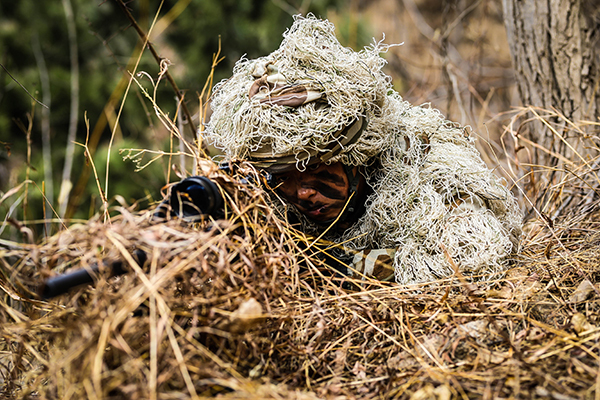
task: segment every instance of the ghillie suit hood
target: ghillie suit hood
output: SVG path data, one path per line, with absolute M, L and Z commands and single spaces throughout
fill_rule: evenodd
M 391 78 L 381 70 L 387 62 L 379 55 L 389 49 L 388 45 L 375 43 L 358 52 L 343 47 L 336 38 L 332 23 L 310 16 L 295 18 L 294 24 L 284 35 L 280 48 L 269 55 L 255 60 L 242 59 L 236 65 L 231 78 L 216 85 L 212 105 L 213 113 L 204 137 L 222 151 L 228 160 L 247 160 L 259 167 L 275 170 L 295 167 L 302 171 L 309 164 L 319 162 L 333 163 L 338 161 L 348 166 L 366 166 L 365 178 L 374 191 L 367 199 L 365 214 L 337 239 L 353 250 L 381 248 L 395 249 L 393 260 L 396 281 L 400 283 L 426 282 L 454 274 L 452 260 L 463 272 L 477 279 L 486 279 L 504 269 L 506 259 L 517 249 L 522 217 L 515 200 L 503 181 L 492 173 L 482 160 L 467 130 L 447 121 L 440 112 L 428 106 L 412 106 L 392 89 Z M 307 229 L 318 228 L 303 217 Z

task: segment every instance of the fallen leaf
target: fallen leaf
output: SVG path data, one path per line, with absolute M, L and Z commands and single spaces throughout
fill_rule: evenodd
M 229 332 L 240 333 L 247 331 L 256 326 L 265 319 L 265 316 L 261 305 L 255 298 L 249 298 L 240 304 L 239 308 L 228 316 L 229 318 L 218 326 L 218 328 Z
M 579 333 L 593 329 L 594 329 L 594 325 L 590 324 L 582 313 L 577 313 L 572 316 L 571 322 L 575 331 Z
M 579 303 L 585 301 L 592 293 L 595 289 L 593 285 L 588 279 L 584 279 L 573 293 L 569 298 L 569 302 L 574 303 Z

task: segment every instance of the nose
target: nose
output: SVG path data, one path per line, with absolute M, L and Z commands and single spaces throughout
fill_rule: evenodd
M 299 186 L 297 190 L 297 196 L 298 200 L 302 200 L 307 201 L 305 200 L 310 200 L 310 198 L 316 194 L 316 190 L 312 188 L 308 187 L 303 187 Z

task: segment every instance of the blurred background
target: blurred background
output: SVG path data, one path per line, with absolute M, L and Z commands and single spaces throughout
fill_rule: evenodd
M 164 76 L 154 88 L 161 70 L 129 19 L 117 1 L 66 0 L 50 2 L 23 0 L 0 4 L 0 186 L 0 218 L 4 222 L 0 236 L 19 241 L 19 227 L 27 226 L 38 240 L 59 230 L 61 220 L 75 222 L 100 213 L 104 195 L 111 204 L 136 204 L 140 209 L 161 198 L 160 187 L 192 172 L 192 162 L 182 163 L 177 156 L 164 155 L 139 172 L 134 161 L 123 156 L 137 153 L 120 149 L 146 149 L 174 153 L 180 144 L 154 113 L 153 104 L 137 83 L 130 83 L 130 71 L 143 72 L 135 75 L 151 97 L 156 88 L 156 105 L 177 124 L 176 115 L 183 115 L 174 91 Z M 134 0 L 126 4 L 139 29 L 147 33 L 153 24 L 150 40 L 158 55 L 170 61 L 168 71 L 182 92 L 194 126 L 200 126 L 208 87 L 229 76 L 239 57 L 256 58 L 276 49 L 295 14 L 311 13 L 334 22 L 341 44 L 358 50 L 375 40 L 401 44 L 385 54 L 396 91 L 413 104 L 430 103 L 452 120 L 472 127 L 482 140 L 477 143 L 492 168 L 500 162 L 493 155 L 503 153 L 499 141 L 513 105 L 519 104 L 500 0 L 463 1 L 439 0 L 258 0 Z M 187 140 L 194 141 L 195 133 L 178 118 Z M 144 154 L 140 166 L 153 159 L 158 154 Z M 210 70 L 216 55 L 219 62 Z

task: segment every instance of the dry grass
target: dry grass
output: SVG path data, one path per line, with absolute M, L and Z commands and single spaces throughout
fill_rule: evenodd
M 457 279 L 428 287 L 402 287 L 375 282 L 358 282 L 362 290 L 346 290 L 323 276 L 314 254 L 318 249 L 311 240 L 288 228 L 273 213 L 259 193 L 222 177 L 221 185 L 230 196 L 228 221 L 206 221 L 194 226 L 175 220 L 157 224 L 149 222 L 149 214 L 122 207 L 112 208 L 117 216 L 104 223 L 100 217 L 69 228 L 38 245 L 0 241 L 0 397 L 35 399 L 183 399 L 214 396 L 232 399 L 359 399 L 540 398 L 600 398 L 600 327 L 599 310 L 600 254 L 598 154 L 593 123 L 570 123 L 553 111 L 519 109 L 503 139 L 507 153 L 501 157 L 505 175 L 513 177 L 528 218 L 522 250 L 504 279 L 472 286 Z M 127 260 L 132 273 L 105 280 L 50 301 L 37 300 L 36 287 L 49 275 L 115 258 Z M 532 153 L 545 150 L 519 136 L 529 120 L 555 128 L 556 141 L 567 135 L 578 151 L 553 155 L 553 167 L 536 165 Z M 507 106 L 508 89 L 482 100 L 484 111 L 461 110 L 458 97 L 445 114 L 467 114 L 467 120 L 480 123 Z M 138 267 L 128 255 L 137 247 L 149 253 L 150 264 Z M 431 85 L 441 93 L 423 93 L 422 98 L 451 96 L 451 80 L 445 85 Z M 442 67 L 448 74 L 475 69 Z M 482 30 L 497 26 L 482 18 Z M 397 25 L 396 13 L 386 13 Z
M 355 290 L 344 289 L 324 276 L 313 253 L 319 248 L 279 220 L 256 190 L 225 177 L 219 178 L 229 203 L 227 221 L 208 221 L 192 226 L 177 220 L 151 224 L 147 214 L 120 207 L 108 224 L 95 219 L 69 228 L 37 246 L 3 242 L 0 251 L 1 290 L 0 313 L 0 377 L 5 398 L 57 399 L 182 399 L 215 396 L 232 399 L 399 398 L 426 399 L 471 398 L 598 398 L 600 330 L 598 284 L 600 277 L 598 183 L 593 155 L 572 160 L 562 168 L 527 167 L 515 161 L 515 171 L 529 171 L 519 183 L 525 205 L 530 212 L 523 249 L 504 279 L 475 286 L 455 278 L 429 287 L 403 287 L 375 282 L 356 282 Z M 118 258 L 128 260 L 132 273 L 104 280 L 48 302 L 33 299 L 38 282 L 56 272 Z M 150 254 L 148 265 L 138 266 L 128 254 L 138 247 Z

